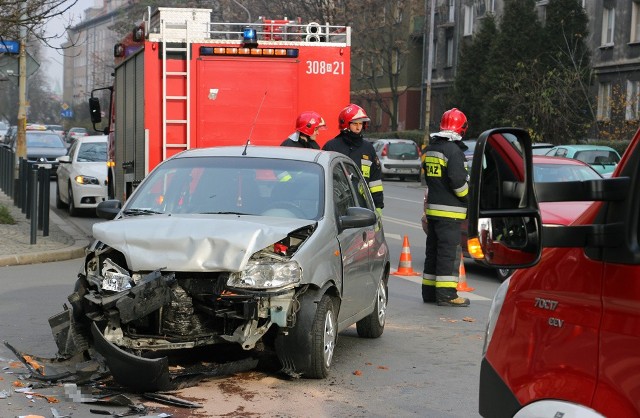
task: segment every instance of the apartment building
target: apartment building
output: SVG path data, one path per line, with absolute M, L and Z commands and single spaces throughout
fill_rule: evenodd
M 63 93 L 63 102 L 77 104 L 86 103 L 93 88 L 112 85 L 113 62 L 113 47 L 121 37 L 111 29 L 122 11 L 122 7 L 130 2 L 126 0 L 97 0 L 94 7 L 85 10 L 84 18 L 81 23 L 68 30 L 67 42 L 62 46 L 66 48 L 63 65 L 64 70 Z
M 429 118 L 431 130 L 437 129 L 440 116 L 447 106 L 447 98 L 453 87 L 460 47 L 465 42 L 469 42 L 478 30 L 482 20 L 489 14 L 495 15 L 499 20 L 504 8 L 504 0 L 434 0 L 434 23 L 431 29 L 429 19 L 431 0 L 424 0 L 426 15 L 406 17 L 408 36 L 414 37 L 421 45 L 422 53 L 409 55 L 413 62 L 404 66 L 405 76 L 401 78 L 407 81 L 406 92 L 399 98 L 398 127 L 405 130 L 420 129 L 424 128 L 427 84 L 430 88 Z M 640 64 L 640 0 L 581 0 L 589 19 L 589 45 L 592 52 L 592 61 L 595 82 L 591 93 L 597 105 L 595 110 L 600 123 L 606 123 L 614 118 L 623 118 L 630 124 L 637 124 L 639 118 Z M 388 130 L 391 124 L 386 115 L 372 99 L 364 103 L 373 119 L 371 127 L 382 132 Z M 539 18 L 544 22 L 545 10 L 550 0 L 538 0 L 535 4 Z M 354 94 L 358 94 L 362 84 L 356 78 L 352 83 Z M 433 48 L 430 54 L 424 39 L 428 40 L 432 29 Z M 430 78 L 427 71 L 429 54 L 432 58 Z M 357 43 L 357 33 L 353 37 Z

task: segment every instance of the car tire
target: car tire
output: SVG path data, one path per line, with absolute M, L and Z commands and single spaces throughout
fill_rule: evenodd
M 499 281 L 503 282 L 513 274 L 514 270 L 515 269 L 501 268 L 497 268 L 496 270 L 495 268 L 496 275 Z
M 78 210 L 75 205 L 74 200 L 73 192 L 72 189 L 71 184 L 69 184 L 68 189 L 68 208 L 69 216 L 74 217 L 78 216 Z
M 65 203 L 62 200 L 61 201 L 59 184 L 56 184 L 56 208 L 58 209 L 62 209 L 66 208 L 66 207 Z
M 287 334 L 281 334 L 276 338 L 275 347 L 277 355 L 283 367 L 283 372 L 296 377 L 301 375 L 306 378 L 322 379 L 327 377 L 330 369 L 337 340 L 337 314 L 333 299 L 330 295 L 325 293 L 316 305 L 312 295 L 306 294 L 301 297 L 301 308 L 298 313 L 295 326 L 289 330 Z
M 385 280 L 381 279 L 379 283 L 373 312 L 366 317 L 356 323 L 357 332 L 359 337 L 366 338 L 379 338 L 383 333 L 386 320 L 388 297 L 388 287 Z

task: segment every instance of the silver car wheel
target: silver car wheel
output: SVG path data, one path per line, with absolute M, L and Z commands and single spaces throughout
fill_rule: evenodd
M 387 290 L 385 284 L 382 279 L 379 283 L 377 298 L 378 321 L 381 326 L 385 325 L 386 318 L 387 304 Z
M 323 346 L 324 348 L 323 353 L 325 365 L 327 368 L 330 367 L 335 348 L 336 340 L 336 328 L 334 320 L 332 311 L 328 310 L 325 315 L 324 328 L 324 337 Z

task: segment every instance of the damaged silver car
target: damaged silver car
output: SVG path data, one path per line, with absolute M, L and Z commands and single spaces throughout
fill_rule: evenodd
M 114 200 L 99 204 L 98 215 L 111 220 L 93 225 L 94 237 L 65 310 L 50 319 L 60 356 L 69 357 L 92 347 L 104 357 L 112 373 L 119 383 L 144 391 L 166 389 L 171 380 L 163 352 L 232 343 L 246 350 L 274 350 L 285 374 L 324 379 L 330 370 L 338 333 L 355 323 L 359 337 L 381 337 L 385 326 L 388 292 L 389 256 L 380 219 L 376 215 L 368 186 L 353 161 L 339 153 L 294 148 L 249 146 L 196 149 L 181 153 L 157 166 L 136 189 L 124 205 Z

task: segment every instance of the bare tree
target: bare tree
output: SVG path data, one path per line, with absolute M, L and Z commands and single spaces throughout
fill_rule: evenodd
M 398 125 L 399 100 L 408 90 L 419 86 L 419 78 L 412 84 L 407 67 L 410 55 L 421 48 L 421 44 L 406 34 L 411 32 L 410 26 L 413 16 L 421 16 L 423 5 L 420 1 L 410 0 L 366 0 L 358 2 L 359 9 L 354 15 L 353 27 L 354 37 L 352 52 L 352 84 L 354 92 L 354 101 L 367 102 L 389 117 L 389 130 L 394 131 L 405 128 Z M 375 120 L 379 127 L 382 121 Z
M 76 4 L 77 0 L 0 0 L 0 39 L 17 39 L 21 27 L 27 28 L 27 37 L 30 39 L 37 39 L 41 41 L 49 47 L 53 47 L 49 41 L 63 36 L 63 34 L 46 34 L 44 28 L 50 19 L 59 16 L 66 16 L 66 13 Z M 73 23 L 69 21 L 69 26 Z

